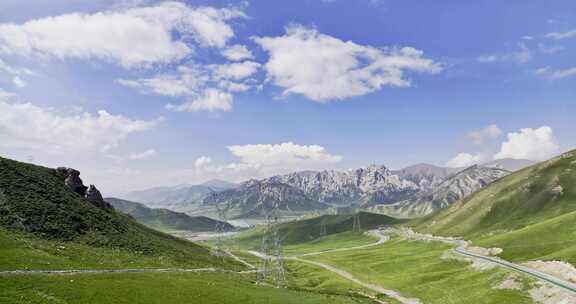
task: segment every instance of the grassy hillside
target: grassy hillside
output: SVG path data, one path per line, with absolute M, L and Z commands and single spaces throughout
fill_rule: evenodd
M 29 275 L 13 276 L 8 279 L 0 278 L 0 303 L 10 304 L 31 303 L 43 304 L 66 303 L 98 304 L 102 303 L 129 304 L 135 303 L 142 304 L 191 303 L 214 304 L 236 304 L 240 303 L 261 304 L 319 304 L 323 303 L 342 304 L 366 304 L 375 303 L 367 299 L 352 295 L 347 295 L 345 289 L 337 293 L 320 293 L 311 291 L 294 289 L 280 289 L 252 284 L 253 276 L 219 273 L 118 273 L 114 274 L 96 274 L 55 276 L 39 275 Z M 339 289 L 342 284 L 334 287 Z
M 166 209 L 157 209 L 149 208 L 142 204 L 135 202 L 114 198 L 106 198 L 105 200 L 111 204 L 117 210 L 133 217 L 136 221 L 149 227 L 161 230 L 185 230 L 195 232 L 199 232 L 214 231 L 216 225 L 219 223 L 231 231 L 234 227 L 230 224 L 221 222 L 204 216 L 195 216 L 193 217 L 183 213 L 176 212 Z
M 389 241 L 379 246 L 353 251 L 345 251 L 312 256 L 304 259 L 322 262 L 339 268 L 351 273 L 361 280 L 382 286 L 398 291 L 405 296 L 418 298 L 424 303 L 435 304 L 458 303 L 490 304 L 501 303 L 515 303 L 519 304 L 532 303 L 527 293 L 522 290 L 511 290 L 494 288 L 504 281 L 511 272 L 500 268 L 488 269 L 481 271 L 473 269 L 468 262 L 459 261 L 451 258 L 446 253 L 452 246 L 439 242 L 430 242 L 408 241 L 397 238 Z
M 278 229 L 284 245 L 293 245 L 317 241 L 321 236 L 321 226 L 325 224 L 326 230 L 326 235 L 328 236 L 352 231 L 354 219 L 354 215 L 323 215 L 323 216 L 297 221 L 279 224 Z M 402 223 L 404 221 L 379 214 L 359 212 L 361 230 L 366 231 L 377 227 Z M 243 247 L 258 248 L 262 235 L 261 229 L 256 228 L 240 235 L 237 240 Z M 363 243 L 365 240 L 358 234 L 353 235 Z
M 512 260 L 560 258 L 576 264 L 576 228 L 573 224 L 576 217 L 576 151 L 571 151 L 560 156 L 514 173 L 477 192 L 447 209 L 424 219 L 413 222 L 417 230 L 438 234 L 462 236 L 484 246 L 504 248 L 503 256 Z
M 0 256 L 3 256 L 1 268 L 10 268 L 21 263 L 23 256 L 37 257 L 40 261 L 71 258 L 70 264 L 75 264 L 74 256 L 90 258 L 90 248 L 98 248 L 93 252 L 100 252 L 103 256 L 123 255 L 135 257 L 143 257 L 162 262 L 154 265 L 206 266 L 210 265 L 229 266 L 233 263 L 212 258 L 208 249 L 190 242 L 172 237 L 139 224 L 129 217 L 112 209 L 100 208 L 78 194 L 68 189 L 64 183 L 64 177 L 56 170 L 0 158 L 0 235 Z M 60 247 L 76 248 L 80 251 L 66 255 L 54 250 Z

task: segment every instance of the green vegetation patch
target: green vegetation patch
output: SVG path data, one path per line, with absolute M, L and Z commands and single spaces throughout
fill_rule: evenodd
M 40 304 L 71 303 L 98 304 L 102 303 L 119 304 L 168 304 L 172 303 L 233 304 L 241 303 L 260 304 L 317 304 L 321 303 L 342 304 L 353 304 L 374 303 L 365 298 L 336 294 L 325 294 L 303 290 L 281 289 L 256 285 L 248 277 L 234 274 L 212 273 L 121 273 L 117 274 L 55 275 L 28 275 L 14 276 L 7 279 L 3 277 L 0 281 L 0 303 L 36 303 Z
M 454 303 L 532 303 L 529 297 L 524 291 L 495 289 L 494 287 L 501 283 L 510 272 L 499 268 L 485 271 L 476 271 L 471 268 L 469 263 L 441 257 L 452 246 L 438 242 L 423 242 L 394 239 L 380 246 L 354 251 L 347 251 L 308 257 L 306 259 L 327 263 L 351 273 L 361 280 L 379 285 L 385 288 L 399 291 L 405 296 L 418 298 L 425 303 L 437 303 L 441 304 Z

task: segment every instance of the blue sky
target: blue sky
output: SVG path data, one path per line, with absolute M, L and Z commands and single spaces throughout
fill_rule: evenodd
M 451 1 L 345 0 L 259 1 L 121 1 L 7 0 L 0 2 L 0 155 L 50 166 L 66 165 L 80 169 L 86 180 L 114 193 L 153 186 L 201 182 L 215 177 L 235 181 L 304 169 L 353 168 L 375 163 L 397 168 L 421 162 L 460 167 L 506 157 L 542 160 L 576 146 L 576 97 L 576 4 L 572 1 Z

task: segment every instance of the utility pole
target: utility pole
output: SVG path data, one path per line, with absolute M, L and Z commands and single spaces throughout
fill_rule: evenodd
M 262 238 L 261 245 L 262 263 L 259 270 L 257 280 L 259 284 L 270 282 L 277 288 L 282 288 L 286 287 L 286 283 L 285 272 L 283 262 L 281 239 L 278 230 L 278 207 L 276 203 L 267 210 L 265 206 L 264 207 L 265 218 L 266 218 L 264 234 Z

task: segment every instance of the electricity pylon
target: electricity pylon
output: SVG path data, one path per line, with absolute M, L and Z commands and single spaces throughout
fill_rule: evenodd
M 326 224 L 324 220 L 321 222 L 320 231 L 320 237 L 323 237 L 327 235 L 327 233 Z
M 360 218 L 360 214 L 358 211 L 353 217 L 353 226 L 352 231 L 355 232 L 361 232 Z
M 224 234 L 228 231 L 227 218 L 228 220 L 227 214 L 231 206 L 227 203 L 223 204 L 217 204 L 215 205 L 218 215 L 218 220 L 215 226 L 216 241 L 214 246 L 213 255 L 218 256 L 225 256 L 223 248 L 223 244 Z
M 284 268 L 282 252 L 282 246 L 281 241 L 277 227 L 278 221 L 278 207 L 276 203 L 268 210 L 264 209 L 265 217 L 266 218 L 264 234 L 262 238 L 261 245 L 262 263 L 258 272 L 257 282 L 261 284 L 263 283 L 270 282 L 277 288 L 284 288 L 286 284 L 285 272 Z

